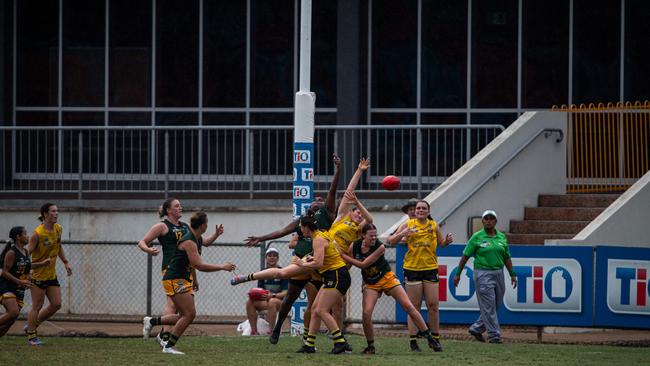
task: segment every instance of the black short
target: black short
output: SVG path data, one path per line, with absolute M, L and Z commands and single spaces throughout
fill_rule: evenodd
M 438 269 L 420 271 L 416 271 L 404 269 L 404 276 L 406 284 L 412 283 L 410 284 L 425 283 L 438 283 L 439 281 L 438 273 Z
M 335 289 L 339 291 L 344 296 L 351 285 L 351 278 L 348 270 L 345 266 L 335 270 L 329 270 L 322 273 L 323 279 L 323 289 Z
M 60 286 L 60 285 L 57 278 L 55 278 L 51 280 L 36 280 L 32 279 L 32 284 L 44 290 L 51 286 L 61 287 Z

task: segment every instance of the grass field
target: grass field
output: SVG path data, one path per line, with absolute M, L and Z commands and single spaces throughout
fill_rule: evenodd
M 361 355 L 360 351 L 365 347 L 365 340 L 357 335 L 348 337 L 354 349 L 354 355 L 330 355 L 326 353 L 333 346 L 325 336 L 317 338 L 318 353 L 311 355 L 293 353 L 300 345 L 298 338 L 282 337 L 278 345 L 271 345 L 265 337 L 244 338 L 240 337 L 196 337 L 183 337 L 176 348 L 187 353 L 183 356 L 162 354 L 155 341 L 132 338 L 94 338 L 46 337 L 44 347 L 32 347 L 27 345 L 24 337 L 0 337 L 0 365 L 108 365 L 166 365 L 170 364 L 197 365 L 245 365 L 249 366 L 264 365 L 386 365 L 395 366 L 436 364 L 445 366 L 456 365 L 604 365 L 650 365 L 650 348 L 615 347 L 609 346 L 557 345 L 523 344 L 519 343 L 496 345 L 473 342 L 449 341 L 442 342 L 445 348 L 443 353 L 434 353 L 427 348 L 424 340 L 419 341 L 423 352 L 418 354 L 411 353 L 408 349 L 408 340 L 404 338 L 379 338 L 375 341 L 378 353 L 373 356 Z

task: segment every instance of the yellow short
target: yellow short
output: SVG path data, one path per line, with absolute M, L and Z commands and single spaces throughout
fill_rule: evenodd
M 401 284 L 399 280 L 393 272 L 389 271 L 377 282 L 374 284 L 365 284 L 364 289 L 370 289 L 382 293 L 387 293 L 396 286 L 400 286 Z
M 184 279 L 171 279 L 169 280 L 163 280 L 162 282 L 164 290 L 167 296 L 173 296 L 177 294 L 189 293 L 189 294 L 193 295 L 193 290 L 191 282 Z
M 19 292 L 18 294 L 11 292 L 6 292 L 2 294 L 0 294 L 0 304 L 2 304 L 3 303 L 5 299 L 9 299 L 13 298 L 16 299 L 17 304 L 21 310 L 24 306 L 24 301 L 23 303 L 24 297 L 24 290 L 23 292 Z

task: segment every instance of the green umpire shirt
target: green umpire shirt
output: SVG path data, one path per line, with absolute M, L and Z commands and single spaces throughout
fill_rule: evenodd
M 506 259 L 511 257 L 506 236 L 501 232 L 497 230 L 494 236 L 487 235 L 484 229 L 473 234 L 469 240 L 462 254 L 468 257 L 475 256 L 474 268 L 489 270 L 496 270 L 504 267 Z

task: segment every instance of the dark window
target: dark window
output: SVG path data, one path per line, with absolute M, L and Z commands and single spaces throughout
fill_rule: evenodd
M 13 149 L 16 172 L 21 173 L 32 173 L 43 172 L 52 173 L 58 171 L 59 136 L 57 130 L 42 130 L 38 131 L 30 130 L 18 130 L 15 135 L 16 147 Z M 16 112 L 16 126 L 58 126 L 58 116 L 57 112 Z
M 609 102 L 619 101 L 620 29 L 620 2 L 614 2 L 606 0 L 574 0 L 574 43 L 573 72 L 573 96 L 572 100 L 573 104 Z
M 650 61 L 650 2 L 642 0 L 626 0 L 625 41 L 625 76 L 624 80 L 625 84 L 624 101 L 639 101 L 650 100 Z
M 246 102 L 246 1 L 205 1 L 204 6 L 204 41 L 203 84 L 204 96 L 203 105 L 209 107 L 244 107 Z
M 500 125 L 506 128 L 518 118 L 516 113 L 475 113 L 471 115 L 471 125 L 482 125 L 493 124 Z M 472 132 L 471 143 L 471 154 L 472 156 L 478 152 L 497 136 L 501 133 L 501 129 L 493 129 L 483 129 Z
M 245 173 L 245 166 L 246 150 L 249 145 L 246 143 L 247 131 L 239 129 L 229 129 L 226 127 L 223 129 L 202 131 L 203 147 L 202 171 L 206 174 L 237 175 Z M 245 124 L 245 114 L 241 113 L 204 113 L 203 121 L 203 125 L 233 126 L 240 126 Z
M 251 7 L 251 101 L 252 107 L 286 107 L 293 106 L 293 97 L 295 93 L 293 84 L 294 72 L 294 0 L 265 0 L 252 2 Z
M 197 0 L 178 1 L 174 0 L 157 0 L 156 7 L 156 106 L 163 107 L 198 107 L 198 70 L 199 4 Z
M 156 137 L 157 144 L 156 149 L 158 158 L 157 163 L 157 169 L 158 173 L 165 173 L 165 163 L 166 149 L 168 158 L 167 165 L 169 174 L 194 174 L 198 173 L 199 147 L 198 130 L 192 129 L 173 129 L 169 130 L 157 130 Z M 194 126 L 198 125 L 198 113 L 193 113 L 160 112 L 155 115 L 157 126 Z M 165 134 L 168 134 L 168 146 L 165 142 Z
M 55 106 L 59 103 L 57 99 L 58 81 L 58 48 L 59 8 L 58 1 L 25 0 L 14 2 L 16 6 L 16 79 L 16 102 L 18 106 Z M 3 47 L 7 51 L 9 42 Z
M 451 175 L 467 161 L 466 154 L 468 142 L 467 141 L 468 131 L 465 129 L 458 129 L 438 126 L 437 128 L 422 130 L 422 158 L 423 162 L 422 171 L 422 176 L 445 177 Z M 466 125 L 466 114 L 421 114 L 421 121 L 422 125 L 457 125 L 461 126 Z
M 328 190 L 330 181 L 324 181 L 318 178 L 320 176 L 331 176 L 334 172 L 334 167 L 332 163 L 332 154 L 342 155 L 344 146 L 341 145 L 350 140 L 336 140 L 349 134 L 350 136 L 351 131 L 339 130 L 339 134 L 336 129 L 316 129 L 314 132 L 314 166 L 316 178 L 319 182 L 325 183 L 318 188 Z M 322 112 L 315 114 L 315 125 L 336 125 L 336 113 L 330 113 Z
M 312 19 L 311 89 L 316 93 L 316 103 L 318 107 L 336 107 L 337 61 L 337 1 L 327 0 L 313 0 Z
M 473 2 L 472 19 L 472 79 L 471 83 L 472 97 L 471 105 L 475 108 L 511 108 L 517 106 L 517 35 L 518 23 L 517 0 L 483 0 Z
M 133 174 L 148 174 L 150 167 L 151 141 L 152 131 L 147 129 L 139 130 L 132 130 L 112 130 L 108 132 L 108 173 Z M 147 126 L 151 125 L 151 114 L 142 112 L 111 112 L 109 115 L 109 125 L 116 126 Z M 135 189 L 133 180 L 119 181 L 115 184 L 122 184 L 121 189 Z
M 422 108 L 466 108 L 467 53 L 467 1 L 452 1 L 436 0 L 422 2 L 422 63 L 421 67 L 422 79 L 421 89 L 422 99 Z
M 203 114 L 203 125 L 225 125 L 223 126 L 245 125 L 245 113 L 225 113 L 211 112 L 207 112 Z
M 372 54 L 371 58 L 372 66 L 372 107 L 384 108 L 407 107 L 416 107 L 417 51 L 417 0 L 379 0 L 372 3 Z
M 152 5 L 151 1 L 111 0 L 109 4 L 110 8 L 109 35 L 109 105 L 121 107 L 147 107 L 151 105 L 151 47 Z
M 362 138 L 360 140 L 361 152 L 365 155 L 369 155 L 372 160 L 372 165 L 370 169 L 371 175 L 376 176 L 394 175 L 401 176 L 407 176 L 416 175 L 417 135 L 416 130 L 410 129 L 401 129 L 371 129 L 363 135 L 368 135 L 368 139 Z M 416 115 L 405 113 L 377 113 L 372 115 L 372 125 L 414 125 L 416 121 Z
M 96 2 L 84 0 L 65 0 L 63 4 L 63 77 L 62 91 L 63 105 L 68 106 L 104 106 L 105 25 L 105 7 L 102 3 L 99 7 Z
M 250 143 L 253 149 L 253 153 L 252 162 L 255 174 L 270 175 L 277 175 L 279 174 L 288 175 L 292 174 L 293 160 L 292 161 L 294 131 L 292 127 L 287 129 L 255 130 L 251 132 L 251 139 Z M 293 126 L 293 115 L 289 113 L 256 113 L 250 115 L 251 125 L 288 125 Z
M 522 107 L 527 108 L 549 108 L 553 105 L 559 105 L 568 103 L 568 59 L 569 25 L 569 2 L 564 0 L 534 0 L 523 2 L 522 76 Z
M 84 173 L 101 173 L 105 171 L 104 168 L 105 144 L 104 140 L 105 132 L 97 130 L 66 130 L 62 132 L 63 140 L 63 154 L 62 158 L 64 173 L 79 173 L 79 140 L 82 145 L 81 150 L 82 154 L 81 161 Z M 62 116 L 62 124 L 65 126 L 97 126 L 104 125 L 104 112 L 64 112 Z

